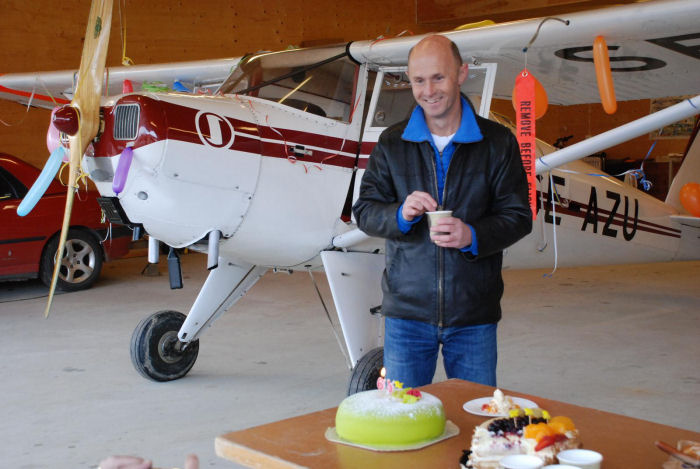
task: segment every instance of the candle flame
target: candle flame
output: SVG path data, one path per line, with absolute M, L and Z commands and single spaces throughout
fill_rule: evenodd
M 381 377 L 384 378 L 385 378 L 386 374 L 386 370 L 383 366 L 380 372 Z

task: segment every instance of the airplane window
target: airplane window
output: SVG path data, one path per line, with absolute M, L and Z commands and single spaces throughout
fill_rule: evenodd
M 345 122 L 349 121 L 353 106 L 352 100 L 358 66 L 347 57 L 344 46 L 294 50 L 256 56 L 243 60 L 219 90 L 223 93 L 231 93 L 242 94 L 272 101 L 315 115 Z
M 372 118 L 372 127 L 386 127 L 407 119 L 410 117 L 412 111 L 416 104 L 411 89 L 409 80 L 405 72 L 385 72 L 382 82 L 382 86 Z
M 409 80 L 406 72 L 393 69 L 384 72 L 377 102 L 373 112 L 371 123 L 372 127 L 384 128 L 409 118 L 416 105 L 411 89 Z M 488 71 L 482 67 L 470 67 L 467 79 L 461 88 L 462 93 L 466 95 L 474 107 L 475 111 L 479 112 Z

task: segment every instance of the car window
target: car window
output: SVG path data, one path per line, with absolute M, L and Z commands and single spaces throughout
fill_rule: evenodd
M 27 192 L 27 188 L 13 176 L 13 175 L 3 168 L 0 168 L 0 200 L 23 198 Z

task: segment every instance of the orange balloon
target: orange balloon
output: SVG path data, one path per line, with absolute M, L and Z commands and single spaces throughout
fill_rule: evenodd
M 532 77 L 534 80 L 535 102 L 535 120 L 540 119 L 546 112 L 548 108 L 548 99 L 547 94 L 542 84 L 541 84 L 533 74 Z M 514 86 L 512 94 L 512 103 L 513 107 L 517 112 L 516 95 L 516 89 Z
M 681 189 L 679 194 L 681 205 L 690 213 L 694 216 L 700 217 L 700 184 L 692 182 L 684 184 Z
M 597 36 L 594 41 L 593 48 L 593 56 L 599 92 L 601 98 L 601 102 L 606 113 L 613 114 L 617 111 L 617 104 L 615 96 L 614 85 L 612 77 L 609 58 L 607 45 L 605 39 L 601 36 Z

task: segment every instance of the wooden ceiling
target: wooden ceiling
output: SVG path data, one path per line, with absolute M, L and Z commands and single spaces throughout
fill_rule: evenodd
M 634 0 L 493 0 L 416 0 L 416 19 L 418 24 L 442 24 L 452 28 L 462 24 L 487 20 L 502 22 L 528 18 L 550 16 L 620 4 L 634 3 Z

